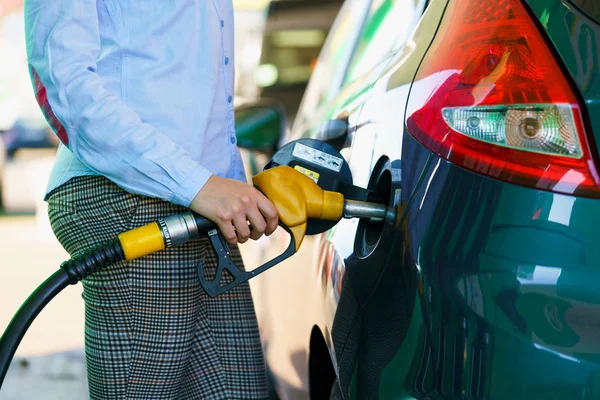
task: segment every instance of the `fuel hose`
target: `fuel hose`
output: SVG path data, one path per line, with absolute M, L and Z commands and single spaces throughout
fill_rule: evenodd
M 106 267 L 123 261 L 135 259 L 170 247 L 179 245 L 203 235 L 208 231 L 216 228 L 216 224 L 190 211 L 182 214 L 171 216 L 121 234 L 115 239 L 91 249 L 64 262 L 59 269 L 38 287 L 26 300 L 12 319 L 0 340 L 0 389 L 17 348 L 32 322 L 46 305 L 59 293 L 68 286 L 75 284 L 90 275 Z

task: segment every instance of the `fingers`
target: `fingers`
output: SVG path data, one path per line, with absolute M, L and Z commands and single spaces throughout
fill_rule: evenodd
M 277 210 L 270 200 L 259 191 L 248 184 L 212 175 L 190 204 L 192 210 L 216 222 L 224 238 L 231 244 L 244 243 L 250 238 L 257 240 L 264 234 L 270 235 L 277 228 L 278 218 Z
M 216 220 L 217 224 L 222 235 L 229 244 L 236 244 L 238 239 L 236 232 L 233 225 L 232 225 L 231 221 L 225 220 Z
M 263 216 L 259 211 L 257 207 L 248 211 L 247 218 L 251 225 L 252 229 L 250 233 L 250 238 L 254 240 L 258 240 L 262 236 L 265 231 L 267 224 Z
M 259 201 L 255 204 L 246 200 L 241 202 L 245 205 L 237 211 L 231 221 L 235 230 L 234 236 L 225 238 L 232 244 L 236 242 L 245 243 L 248 239 L 257 240 L 264 234 L 270 235 L 277 228 L 278 220 L 278 216 L 277 211 L 273 204 L 266 198 L 262 199 L 259 198 Z
M 237 237 L 237 242 L 242 243 L 246 242 L 250 236 L 250 228 L 247 222 L 246 216 L 238 214 L 233 220 L 233 225 L 234 223 L 235 230 Z
M 257 204 L 259 210 L 263 217 L 266 222 L 266 227 L 264 233 L 268 236 L 274 232 L 277 227 L 278 223 L 278 214 L 277 210 L 271 201 L 265 197 L 261 195 L 262 197 Z

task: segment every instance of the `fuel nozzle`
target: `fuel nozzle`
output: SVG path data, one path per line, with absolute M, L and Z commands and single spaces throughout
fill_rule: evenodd
M 351 200 L 346 200 L 341 193 L 323 190 L 316 182 L 304 174 L 288 166 L 283 165 L 269 169 L 258 174 L 253 179 L 253 184 L 266 195 L 278 209 L 280 221 L 290 229 L 296 241 L 296 250 L 299 248 L 305 234 L 308 219 L 316 219 L 338 221 L 344 218 L 367 218 L 373 221 L 380 221 L 384 220 L 393 223 L 395 216 L 394 210 L 382 204 Z
M 306 233 L 307 224 L 309 219 L 336 221 L 346 218 L 364 218 L 373 221 L 385 221 L 391 223 L 396 219 L 394 210 L 382 204 L 345 199 L 341 193 L 323 190 L 311 178 L 288 166 L 279 166 L 260 173 L 253 178 L 254 185 L 269 198 L 278 210 L 280 224 L 284 225 L 294 238 L 294 251 L 298 250 Z M 174 246 L 180 245 L 190 240 L 216 232 L 217 227 L 215 223 L 189 211 L 178 215 L 174 215 L 120 234 L 117 239 L 90 251 L 65 263 L 62 267 L 68 271 L 73 283 L 84 278 L 91 273 L 107 265 L 123 260 L 132 260 Z

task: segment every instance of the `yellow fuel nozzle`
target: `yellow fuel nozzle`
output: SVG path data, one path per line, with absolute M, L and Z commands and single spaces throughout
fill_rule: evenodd
M 253 177 L 253 183 L 264 195 L 268 197 L 278 210 L 279 218 L 290 230 L 294 237 L 297 251 L 302 243 L 306 230 L 308 218 L 338 221 L 343 217 L 344 205 L 344 196 L 340 193 L 322 190 L 313 180 L 302 173 L 288 166 L 279 166 L 259 173 Z
M 346 200 L 341 193 L 323 190 L 317 183 L 303 173 L 288 166 L 282 165 L 262 172 L 253 177 L 253 183 L 277 208 L 280 221 L 289 229 L 294 239 L 296 252 L 299 248 L 307 231 L 308 219 L 338 221 L 343 218 L 367 218 L 374 220 L 395 221 L 395 214 L 386 205 L 361 201 Z M 121 234 L 119 238 L 126 260 L 137 258 L 187 241 L 200 236 L 200 231 L 204 232 L 216 228 L 215 224 L 189 212 L 179 215 L 173 216 Z

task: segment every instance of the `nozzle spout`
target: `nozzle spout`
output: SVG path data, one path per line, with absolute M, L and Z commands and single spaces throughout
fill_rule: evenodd
M 343 218 L 365 218 L 369 219 L 373 222 L 384 221 L 393 224 L 395 220 L 396 216 L 394 209 L 383 204 L 366 202 L 346 199 L 344 202 Z

